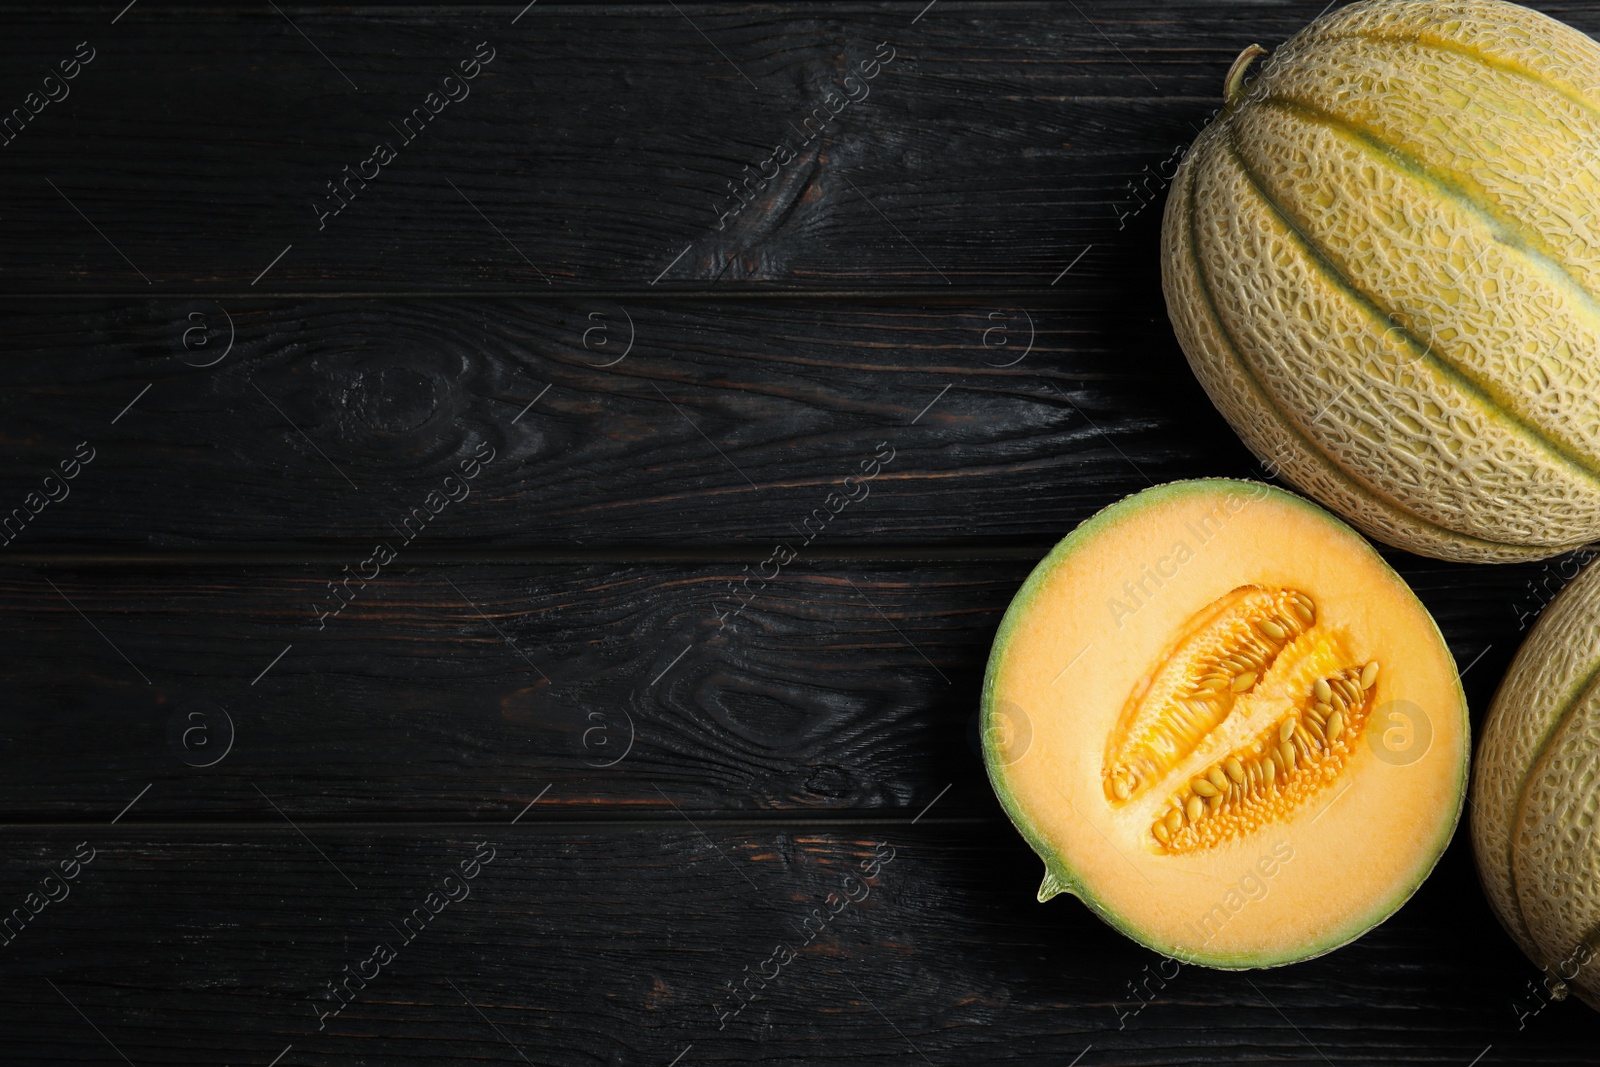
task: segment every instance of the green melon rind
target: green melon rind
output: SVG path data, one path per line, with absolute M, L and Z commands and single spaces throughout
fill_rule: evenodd
M 1242 491 L 1254 494 L 1264 489 L 1273 499 L 1299 508 L 1349 535 L 1393 580 L 1427 619 L 1446 657 L 1452 656 L 1434 620 L 1404 581 L 1354 529 L 1313 502 L 1265 483 L 1225 478 L 1210 478 L 1170 482 L 1132 495 L 1105 507 L 1068 534 L 1036 565 L 1012 601 L 999 626 L 987 663 L 981 697 L 980 724 L 985 766 L 992 787 L 1011 822 L 1045 864 L 1046 874 L 1037 896 L 1041 903 L 1062 892 L 1076 896 L 1107 924 L 1147 948 L 1184 963 L 1224 970 L 1241 970 L 1277 967 L 1311 959 L 1346 945 L 1388 919 L 1406 903 L 1433 870 L 1457 828 L 1466 799 L 1470 743 L 1464 743 L 1458 772 L 1455 810 L 1427 848 L 1432 856 L 1411 883 L 1400 886 L 1367 917 L 1358 918 L 1306 945 L 1288 947 L 1278 954 L 1250 957 L 1226 953 L 1189 953 L 1149 936 L 1093 894 L 1075 872 L 1070 862 L 1048 842 L 1011 791 L 1002 760 L 993 742 L 994 688 L 1014 632 L 1057 567 L 1082 545 L 1119 523 L 1165 501 L 1192 493 Z M 1471 737 L 1465 692 L 1457 675 L 1455 692 L 1461 735 L 1465 742 Z

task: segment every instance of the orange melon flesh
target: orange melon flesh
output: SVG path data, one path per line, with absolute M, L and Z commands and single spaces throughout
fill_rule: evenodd
M 1226 968 L 1275 966 L 1314 956 L 1352 940 L 1393 913 L 1427 876 L 1450 839 L 1463 803 L 1469 745 L 1467 711 L 1453 659 L 1431 617 L 1398 575 L 1351 529 L 1309 501 L 1264 485 L 1219 479 L 1173 483 L 1138 494 L 1100 512 L 1060 543 L 1030 576 L 1003 620 L 989 661 L 983 696 L 985 756 L 992 782 L 1008 814 L 1047 865 L 1039 899 L 1073 892 L 1113 925 L 1147 946 L 1179 960 Z

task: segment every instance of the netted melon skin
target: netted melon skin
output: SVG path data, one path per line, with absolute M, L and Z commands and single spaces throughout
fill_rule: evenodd
M 1485 891 L 1503 925 L 1531 960 L 1600 1011 L 1600 849 L 1595 816 L 1600 807 L 1600 565 L 1591 565 L 1551 603 L 1527 638 L 1498 689 L 1483 730 L 1473 775 L 1471 829 L 1476 862 Z
M 1163 223 L 1163 286 L 1175 332 L 1208 396 L 1263 463 L 1379 540 L 1429 556 L 1491 563 L 1545 557 L 1600 539 L 1600 259 L 1600 88 L 1600 45 L 1552 19 L 1507 3 L 1369 0 L 1324 17 L 1287 43 L 1248 89 L 1196 142 L 1177 172 Z

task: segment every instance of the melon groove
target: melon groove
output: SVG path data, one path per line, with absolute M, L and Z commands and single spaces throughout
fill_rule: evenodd
M 1232 416 L 1248 423 L 1251 430 L 1239 432 L 1267 469 L 1283 472 L 1289 480 L 1326 502 L 1364 528 L 1408 528 L 1418 551 L 1434 556 L 1495 562 L 1539 558 L 1543 550 L 1466 536 L 1409 514 L 1378 488 L 1362 481 L 1360 473 L 1343 465 L 1337 457 L 1276 407 L 1221 320 L 1198 257 L 1164 256 L 1163 261 L 1163 290 L 1203 309 L 1203 316 L 1172 320 L 1185 352 L 1207 347 L 1225 354 L 1227 358 L 1193 366 L 1204 389 L 1220 409 L 1222 396 L 1232 396 L 1237 405 Z M 1192 170 L 1181 174 L 1167 205 L 1164 227 L 1183 230 L 1195 244 L 1193 203 L 1196 175 Z M 1215 127 L 1200 136 L 1215 136 Z
M 1163 226 L 1163 285 L 1177 337 L 1209 396 L 1256 455 L 1376 538 L 1442 559 L 1489 561 L 1545 557 L 1600 539 L 1600 289 L 1600 151 L 1600 110 L 1590 89 L 1600 83 L 1600 46 L 1553 19 L 1499 0 L 1365 0 L 1319 19 L 1286 43 L 1187 154 L 1175 179 Z
M 1594 740 L 1600 727 L 1600 567 L 1590 565 L 1547 607 L 1516 656 L 1491 703 L 1473 776 L 1472 835 L 1480 879 L 1499 919 L 1523 951 L 1558 987 L 1570 985 L 1586 1003 L 1600 1010 L 1600 961 L 1589 962 L 1600 950 L 1600 903 L 1592 896 L 1600 881 L 1600 847 L 1588 806 L 1594 805 L 1593 775 L 1600 764 L 1600 748 Z

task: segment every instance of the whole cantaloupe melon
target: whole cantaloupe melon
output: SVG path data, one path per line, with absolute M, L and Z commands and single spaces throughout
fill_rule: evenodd
M 1549 986 L 1559 996 L 1569 987 L 1592 1007 L 1600 1009 L 1600 868 L 1600 789 L 1600 566 L 1591 565 L 1549 605 L 1516 656 L 1491 705 L 1473 774 L 1471 827 L 1476 858 L 1484 888 L 1504 926 L 1531 960 L 1545 970 Z
M 1400 908 L 1433 867 L 1456 827 L 1466 790 L 1470 727 L 1454 660 L 1424 606 L 1368 542 L 1320 506 L 1262 483 L 1209 479 L 1159 485 L 1109 506 L 1071 532 L 1034 570 L 1007 610 L 992 647 L 981 696 L 984 755 L 991 782 L 1007 814 L 1046 865 L 1039 900 L 1070 892 L 1127 935 L 1175 960 L 1228 969 L 1276 966 L 1316 956 L 1356 938 Z
M 1499 561 L 1549 556 L 1600 537 L 1600 192 L 1600 46 L 1579 32 L 1532 10 L 1494 0 L 1366 0 L 1320 18 L 1287 42 L 1245 86 L 1253 46 L 1229 74 L 1225 111 L 1200 135 L 1175 176 L 1163 223 L 1163 283 L 1170 316 L 1189 361 L 1213 402 L 1260 459 L 1375 538 L 1427 555 L 1456 560 Z

